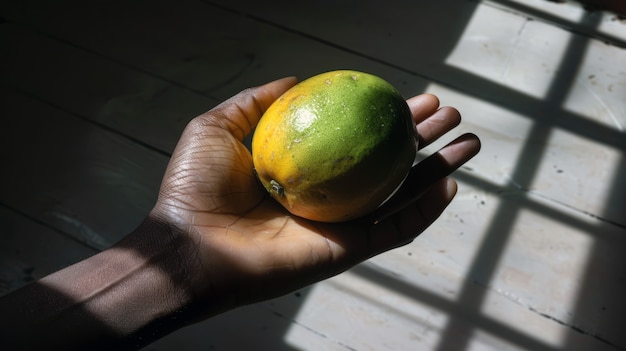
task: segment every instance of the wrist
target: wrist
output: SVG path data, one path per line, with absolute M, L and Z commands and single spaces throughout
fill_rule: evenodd
M 76 284 L 75 301 L 79 301 L 82 309 L 86 310 L 109 330 L 111 344 L 99 343 L 104 349 L 122 349 L 126 347 L 135 349 L 147 344 L 193 322 L 198 318 L 197 311 L 194 307 L 197 271 L 197 260 L 194 253 L 196 249 L 189 237 L 182 231 L 153 216 L 149 216 L 138 228 L 114 246 L 87 260 L 75 265 L 75 277 L 98 277 L 94 279 L 82 279 Z
M 159 276 L 167 281 L 167 285 L 173 292 L 172 297 L 177 297 L 171 301 L 175 302 L 176 310 L 172 316 L 183 325 L 197 322 L 239 306 L 229 298 L 231 294 L 221 290 L 215 284 L 221 275 L 205 270 L 208 265 L 206 261 L 207 252 L 202 251 L 202 240 L 194 228 L 184 222 L 173 220 L 155 210 L 135 231 L 115 246 L 135 253 L 147 261 L 146 267 L 151 267 L 159 272 Z M 216 270 L 220 267 L 210 267 Z
M 130 333 L 132 338 L 144 340 L 159 338 L 177 329 L 202 319 L 208 308 L 198 309 L 200 268 L 196 244 L 186 232 L 152 214 L 134 231 L 112 248 L 114 256 L 121 255 L 127 258 L 128 266 L 128 281 L 125 288 L 120 285 L 120 290 L 128 289 L 134 293 L 135 301 L 125 301 L 130 307 L 134 306 L 135 311 L 127 309 L 121 312 L 125 315 L 139 315 L 135 330 Z
M 198 319 L 198 312 L 194 307 L 195 296 L 193 278 L 198 275 L 191 272 L 193 265 L 193 247 L 187 237 L 150 217 L 136 230 L 116 245 L 98 254 L 50 275 L 3 298 L 0 308 L 3 312 L 1 339 L 5 340 L 16 349 L 117 349 L 137 349 Z

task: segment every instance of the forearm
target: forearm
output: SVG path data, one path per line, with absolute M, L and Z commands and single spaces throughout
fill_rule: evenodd
M 165 225 L 149 220 L 134 233 L 117 245 L 96 255 L 44 278 L 28 286 L 0 299 L 0 333 L 3 345 L 16 344 L 10 349 L 136 349 L 191 322 L 193 297 L 188 278 L 189 260 L 193 249 L 185 237 L 173 234 Z

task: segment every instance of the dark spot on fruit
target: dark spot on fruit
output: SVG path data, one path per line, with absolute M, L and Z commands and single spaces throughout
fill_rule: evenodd
M 355 157 L 350 155 L 348 156 L 342 157 L 337 159 L 334 161 L 335 165 L 335 167 L 341 164 L 345 163 L 349 163 L 353 162 L 354 158 Z
M 317 191 L 311 191 L 311 196 L 317 199 L 322 201 L 327 200 L 327 194 L 323 193 L 325 192 Z

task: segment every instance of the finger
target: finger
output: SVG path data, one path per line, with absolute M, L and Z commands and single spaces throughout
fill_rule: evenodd
M 374 255 L 409 243 L 430 226 L 441 214 L 453 199 L 457 191 L 457 184 L 452 178 L 444 178 L 431 185 L 425 193 L 421 196 L 419 200 L 404 208 L 400 211 L 384 221 L 370 227 L 370 255 Z
M 437 182 L 427 190 L 419 200 L 415 203 L 413 207 L 409 207 L 400 218 L 405 220 L 400 222 L 399 227 L 403 236 L 407 236 L 412 239 L 418 235 L 431 225 L 441 214 L 454 198 L 457 192 L 458 188 L 456 181 L 452 178 L 446 177 Z
M 429 116 L 417 125 L 418 141 L 418 146 L 420 149 L 427 146 L 460 124 L 461 120 L 461 116 L 458 110 L 452 107 L 443 107 Z
M 439 99 L 435 95 L 429 94 L 424 94 L 413 97 L 407 100 L 407 103 L 412 113 L 414 122 L 418 125 L 420 123 L 437 111 L 439 107 Z
M 376 224 L 386 220 L 418 200 L 431 186 L 449 175 L 455 170 L 468 161 L 478 153 L 480 149 L 480 141 L 474 134 L 464 134 L 445 146 L 436 153 L 430 156 L 412 168 L 410 172 L 402 186 L 392 198 L 376 212 L 371 220 Z
M 442 212 L 456 194 L 457 186 L 455 181 L 446 176 L 473 157 L 480 150 L 480 141 L 475 135 L 465 134 L 444 147 L 437 153 L 421 162 L 413 168 L 404 183 L 395 195 L 384 205 L 372 215 L 352 222 L 335 224 L 315 223 L 318 232 L 323 232 L 332 245 L 336 263 L 343 262 L 343 266 L 347 267 L 377 254 L 409 242 L 426 229 Z M 331 225 L 334 230 L 324 229 Z M 340 226 L 346 226 L 346 228 L 336 229 Z
M 199 117 L 203 119 L 208 123 L 212 125 L 217 125 L 227 130 L 240 140 L 243 140 L 254 128 L 263 114 L 275 100 L 287 90 L 297 83 L 296 77 L 287 77 L 256 87 L 246 89 L 207 112 Z
M 468 133 L 460 136 L 442 148 L 437 152 L 417 164 L 411 171 L 406 181 L 414 194 L 418 195 L 424 191 L 438 180 L 448 176 L 453 172 L 472 158 L 479 152 L 481 145 L 480 140 L 474 134 Z

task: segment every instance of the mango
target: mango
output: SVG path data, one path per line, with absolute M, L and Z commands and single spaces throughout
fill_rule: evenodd
M 375 210 L 392 195 L 405 179 L 415 159 L 417 146 L 417 135 L 411 112 L 404 98 L 390 83 L 374 75 L 350 70 L 341 70 L 323 73 L 302 81 L 287 91 L 274 102 L 262 116 L 254 132 L 251 145 L 254 168 L 260 182 L 270 195 L 292 214 L 311 220 L 325 222 L 343 222 L 363 216 Z

